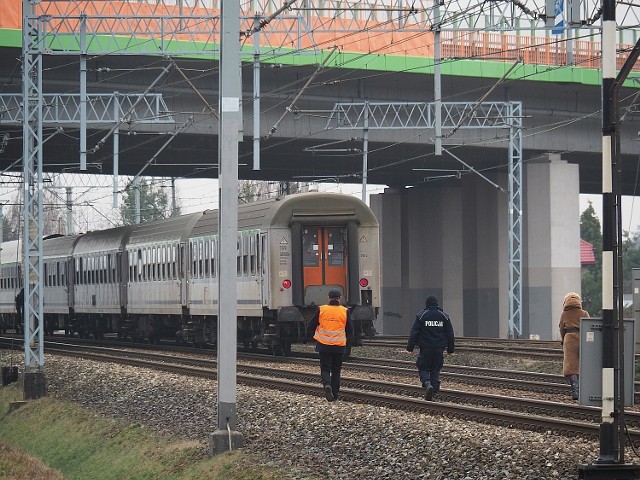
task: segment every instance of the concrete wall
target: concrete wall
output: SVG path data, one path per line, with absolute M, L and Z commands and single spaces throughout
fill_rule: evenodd
M 529 164 L 525 170 L 525 194 L 526 268 L 522 271 L 526 282 L 526 299 L 524 303 L 529 321 L 527 334 L 537 334 L 544 339 L 559 339 L 558 325 L 564 294 L 570 291 L 581 292 L 580 260 L 579 189 L 579 171 L 577 165 L 567 163 L 561 160 L 559 155 L 550 155 L 544 162 Z
M 499 174 L 490 178 L 499 188 L 479 176 L 467 175 L 458 180 L 434 182 L 418 188 L 404 189 L 387 189 L 383 194 L 371 196 L 371 205 L 380 222 L 382 243 L 382 312 L 377 327 L 378 332 L 389 335 L 407 335 L 416 314 L 423 308 L 426 295 L 436 295 L 444 309 L 451 316 L 456 335 L 505 338 L 508 334 L 509 293 L 508 210 L 507 175 Z M 557 338 L 557 323 L 563 295 L 568 291 L 580 291 L 578 167 L 552 155 L 541 162 L 526 165 L 524 174 L 522 260 L 522 336 L 527 338 L 531 332 L 545 339 Z

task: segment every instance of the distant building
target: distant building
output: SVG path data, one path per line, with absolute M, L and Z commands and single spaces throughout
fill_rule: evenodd
M 592 244 L 584 240 L 580 239 L 580 256 L 581 266 L 595 265 L 596 260 Z

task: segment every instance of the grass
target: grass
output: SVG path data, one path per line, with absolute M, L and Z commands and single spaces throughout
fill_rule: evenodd
M 9 403 L 23 398 L 17 383 L 0 388 L 0 465 L 0 479 L 44 479 L 141 480 L 149 479 L 178 480 L 274 480 L 284 478 L 283 474 L 273 467 L 254 465 L 251 459 L 240 450 L 209 458 L 204 444 L 154 435 L 140 427 L 94 414 L 76 405 L 46 397 L 28 402 L 15 410 L 9 411 Z

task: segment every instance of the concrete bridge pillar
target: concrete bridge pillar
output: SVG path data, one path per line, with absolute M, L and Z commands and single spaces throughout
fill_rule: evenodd
M 525 285 L 523 303 L 528 324 L 528 334 L 537 334 L 542 339 L 559 339 L 558 325 L 564 294 L 571 291 L 581 293 L 579 182 L 579 166 L 562 160 L 558 154 L 551 154 L 541 162 L 527 164 L 525 171 L 524 223 L 523 234 L 526 239 L 523 275 L 525 279 Z
M 379 332 L 388 335 L 407 335 L 409 330 L 427 295 L 436 295 L 444 309 L 450 314 L 456 335 L 506 338 L 508 331 L 509 269 L 508 246 L 508 199 L 506 174 L 494 174 L 491 180 L 504 188 L 503 192 L 479 176 L 467 175 L 458 180 L 445 180 L 410 189 L 386 189 L 384 193 L 371 197 L 371 206 L 380 221 L 382 257 L 382 310 L 376 327 Z M 522 253 L 523 297 L 523 338 L 534 332 L 544 339 L 555 338 L 562 297 L 568 291 L 580 291 L 578 166 L 569 164 L 553 155 L 541 162 L 527 165 L 525 171 Z

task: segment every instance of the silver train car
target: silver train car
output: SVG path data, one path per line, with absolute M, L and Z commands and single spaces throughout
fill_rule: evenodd
M 210 210 L 140 225 L 127 226 L 70 237 L 49 238 L 44 240 L 44 306 L 47 332 L 64 328 L 68 335 L 100 338 L 109 333 L 117 333 L 118 338 L 153 342 L 172 338 L 184 343 L 198 345 L 215 344 L 218 310 L 218 210 Z M 349 308 L 357 334 L 353 345 L 359 345 L 363 337 L 374 335 L 373 323 L 380 306 L 380 279 L 379 226 L 373 212 L 357 198 L 341 194 L 310 192 L 240 205 L 238 209 L 236 276 L 238 341 L 248 347 L 266 346 L 275 354 L 288 354 L 292 344 L 304 340 L 307 325 L 317 306 L 326 302 L 329 290 L 336 288 L 343 292 L 343 302 Z M 8 242 L 0 253 L 0 318 L 16 316 L 14 297 L 21 282 L 18 245 Z

